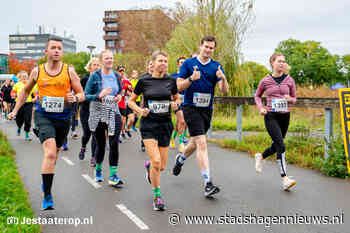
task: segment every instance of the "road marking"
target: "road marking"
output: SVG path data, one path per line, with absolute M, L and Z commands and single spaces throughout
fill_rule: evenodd
M 97 189 L 103 187 L 99 184 L 93 179 L 88 175 L 86 174 L 82 174 L 83 178 L 86 179 L 87 182 L 90 183 L 93 187 Z
M 62 156 L 62 158 L 68 165 L 73 166 L 74 166 L 74 163 L 66 157 Z
M 149 227 L 139 218 L 128 209 L 127 208 L 125 205 L 121 204 L 117 204 L 116 207 L 120 209 L 119 210 L 130 218 L 141 230 L 149 230 Z

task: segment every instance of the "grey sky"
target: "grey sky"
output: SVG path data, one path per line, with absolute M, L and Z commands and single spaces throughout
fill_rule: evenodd
M 331 53 L 342 54 L 350 54 L 350 15 L 348 11 L 350 7 L 350 1 L 346 0 L 295 0 L 291 1 L 277 0 L 256 0 L 255 8 L 256 20 L 249 33 L 243 47 L 244 59 L 258 62 L 267 66 L 268 58 L 281 40 L 292 38 L 304 41 L 309 40 L 321 41 L 323 46 L 329 49 Z M 78 51 L 87 51 L 86 47 L 89 43 L 97 46 L 97 52 L 104 48 L 103 38 L 103 24 L 102 20 L 105 10 L 126 10 L 134 7 L 147 8 L 158 5 L 173 7 L 176 0 L 131 0 L 127 1 L 113 0 L 62 0 L 58 1 L 36 0 L 12 0 L 1 3 L 0 53 L 8 52 L 8 35 L 16 33 L 18 28 L 21 33 L 38 33 L 38 25 L 45 25 L 46 31 L 51 33 L 54 26 L 58 35 L 63 35 L 64 29 L 69 34 L 73 34 L 77 41 Z M 181 2 L 190 3 L 192 0 L 180 0 Z

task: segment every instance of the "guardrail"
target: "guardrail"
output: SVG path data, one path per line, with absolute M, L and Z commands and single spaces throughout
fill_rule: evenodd
M 306 108 L 304 107 L 313 108 L 325 108 L 325 128 L 324 132 L 325 146 L 325 158 L 327 158 L 328 154 L 327 152 L 329 147 L 329 143 L 333 135 L 333 108 L 340 108 L 339 98 L 311 98 L 308 97 L 304 98 L 297 98 L 296 104 L 289 104 L 290 107 L 295 107 Z M 236 119 L 238 140 L 241 141 L 242 139 L 242 112 L 243 114 L 242 107 L 244 105 L 255 105 L 254 97 L 220 97 L 216 96 L 214 99 L 214 104 L 231 104 L 237 106 L 236 111 Z M 263 98 L 263 103 L 266 104 L 266 98 Z M 210 138 L 210 132 L 209 135 Z

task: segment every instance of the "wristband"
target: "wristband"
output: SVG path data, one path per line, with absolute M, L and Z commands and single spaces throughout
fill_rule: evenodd
M 75 95 L 75 98 L 76 102 L 79 102 L 79 97 Z

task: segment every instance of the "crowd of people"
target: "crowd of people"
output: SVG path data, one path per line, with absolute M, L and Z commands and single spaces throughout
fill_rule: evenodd
M 125 183 L 118 174 L 120 151 L 120 144 L 126 139 L 132 137 L 132 132 L 139 130 L 135 127 L 140 118 L 139 131 L 142 139 L 140 143 L 141 150 L 147 153 L 149 158 L 144 164 L 148 181 L 152 188 L 153 210 L 164 210 L 166 206 L 163 193 L 160 188 L 160 177 L 167 165 L 168 159 L 169 147 L 175 148 L 176 137 L 179 136 L 179 146 L 172 170 L 173 176 L 178 176 L 184 168 L 185 161 L 194 153 L 204 183 L 203 190 L 204 196 L 209 198 L 220 192 L 221 187 L 215 184 L 210 172 L 207 135 L 212 120 L 215 89 L 225 94 L 229 94 L 229 85 L 223 66 L 212 58 L 217 45 L 215 37 L 206 35 L 199 43 L 199 52 L 186 58 L 182 56 L 177 58 L 177 72 L 168 75 L 168 53 L 161 51 L 155 51 L 147 62 L 144 74 L 140 75 L 137 70 L 131 70 L 129 78 L 125 66 L 120 65 L 114 70 L 115 59 L 112 52 L 108 50 L 102 51 L 99 56 L 90 60 L 85 68 L 89 72 L 85 77 L 79 77 L 72 66 L 62 62 L 63 46 L 61 39 L 50 38 L 46 45 L 47 62 L 34 68 L 29 76 L 24 70 L 18 74 L 19 82 L 13 86 L 8 79 L 1 88 L 1 103 L 4 117 L 9 120 L 16 119 L 17 135 L 21 134 L 22 127 L 24 124 L 25 141 L 31 141 L 30 130 L 34 119 L 33 131 L 42 143 L 44 154 L 41 171 L 43 196 L 42 209 L 49 210 L 54 208 L 53 196 L 51 192 L 57 159 L 61 149 L 68 150 L 67 142 L 69 138 L 78 139 L 78 119 L 80 119 L 82 132 L 81 139 L 81 148 L 78 154 L 79 160 L 84 160 L 89 140 L 91 139 L 91 156 L 90 165 L 94 168 L 95 182 L 104 182 L 103 161 L 107 150 L 109 157 L 109 167 L 108 184 L 114 187 L 122 187 Z M 276 153 L 284 190 L 290 190 L 297 182 L 287 175 L 286 168 L 284 139 L 288 130 L 290 115 L 288 104 L 296 102 L 296 92 L 294 80 L 288 73 L 289 67 L 286 63 L 284 55 L 275 53 L 270 58 L 272 72 L 260 81 L 255 97 L 256 104 L 265 121 L 266 129 L 273 142 L 264 152 L 255 155 L 255 170 L 261 174 L 264 159 Z M 262 99 L 263 94 L 267 99 L 267 105 L 263 106 Z M 176 120 L 173 126 L 172 115 Z

